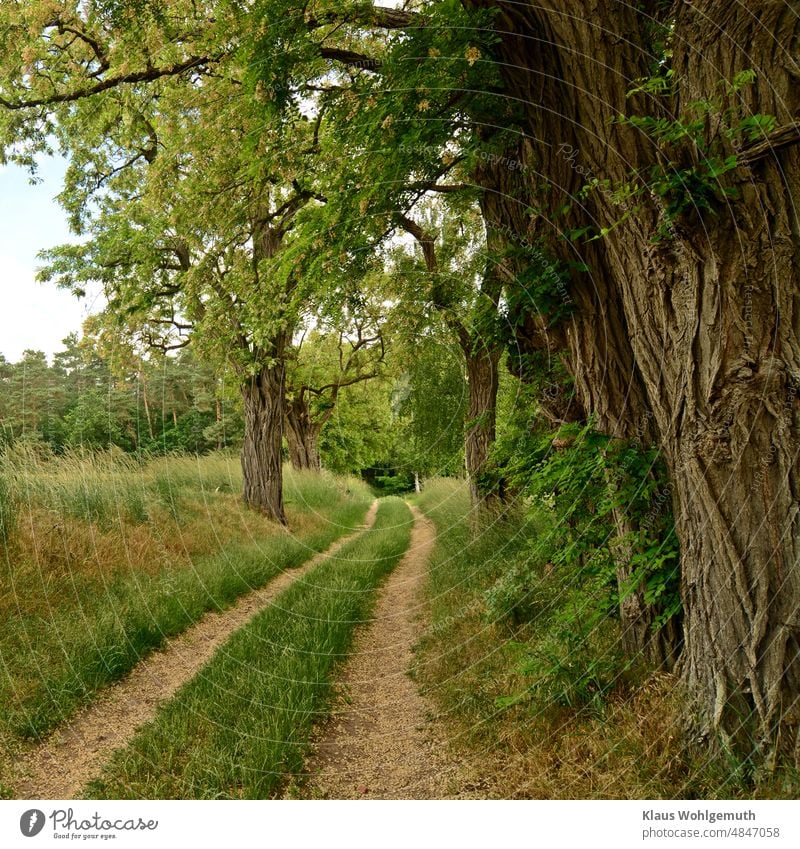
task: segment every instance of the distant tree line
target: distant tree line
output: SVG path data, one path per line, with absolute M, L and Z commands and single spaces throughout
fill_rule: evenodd
M 5 446 L 20 440 L 42 444 L 58 454 L 69 449 L 107 449 L 112 446 L 127 452 L 181 451 L 202 452 L 229 447 L 242 438 L 242 415 L 222 380 L 186 350 L 173 357 L 133 358 L 124 364 L 104 358 L 89 336 L 79 340 L 76 333 L 63 340 L 63 349 L 55 354 L 50 363 L 42 351 L 26 350 L 17 362 L 10 362 L 0 354 L 0 441 Z
M 168 355 L 149 352 L 140 356 L 121 345 L 108 352 L 101 341 L 90 335 L 69 334 L 50 361 L 43 351 L 27 349 L 15 363 L 0 355 L 0 450 L 23 441 L 59 455 L 69 450 L 120 450 L 127 453 L 200 453 L 241 447 L 244 430 L 243 402 L 232 377 L 200 360 L 191 346 Z M 441 342 L 432 337 L 417 339 L 413 347 L 398 345 L 390 368 L 377 356 L 355 365 L 354 357 L 364 350 L 357 340 L 350 347 L 350 361 L 339 358 L 341 339 L 312 331 L 294 346 L 288 377 L 289 410 L 282 431 L 282 459 L 299 469 L 327 468 L 334 472 L 362 474 L 379 489 L 411 490 L 416 479 L 436 474 L 459 475 L 463 473 L 463 444 L 458 430 L 446 427 L 463 416 L 465 381 L 455 362 L 442 357 Z

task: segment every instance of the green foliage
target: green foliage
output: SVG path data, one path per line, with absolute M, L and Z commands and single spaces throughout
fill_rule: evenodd
M 393 439 L 389 388 L 382 380 L 364 382 L 342 389 L 335 412 L 325 425 L 320 436 L 319 445 L 323 466 L 337 473 L 358 473 L 379 463 L 386 457 Z
M 569 293 L 570 269 L 564 264 L 549 257 L 543 245 L 531 244 L 516 247 L 513 243 L 504 253 L 503 258 L 517 268 L 513 285 L 507 287 L 505 295 L 504 324 L 507 334 L 515 325 L 528 319 L 533 315 L 546 320 L 550 328 L 572 313 L 574 305 Z
M 715 214 L 719 206 L 738 197 L 738 188 L 727 179 L 740 165 L 739 153 L 744 146 L 766 138 L 775 127 L 775 117 L 768 115 L 747 113 L 740 93 L 756 80 L 755 71 L 745 70 L 736 74 L 730 82 L 720 81 L 721 94 L 685 103 L 678 117 L 663 114 L 622 116 L 618 122 L 642 132 L 653 140 L 658 160 L 646 169 L 632 174 L 630 183 L 613 186 L 606 180 L 592 179 L 583 192 L 602 191 L 625 211 L 621 219 L 595 233 L 591 238 L 601 238 L 631 215 L 636 214 L 638 199 L 653 194 L 663 201 L 663 220 L 654 237 L 656 241 L 670 236 L 676 223 L 684 216 L 691 214 Z M 674 77 L 671 69 L 640 81 L 628 95 L 646 94 L 656 98 L 671 98 L 674 94 Z M 582 228 L 571 232 L 571 238 L 578 238 L 595 229 Z
M 574 628 L 576 614 L 562 611 L 548 627 L 542 622 L 544 637 L 518 646 L 520 654 L 519 670 L 531 683 L 529 688 L 516 695 L 498 698 L 498 703 L 502 708 L 525 702 L 537 710 L 559 707 L 593 711 L 600 715 L 604 713 L 606 699 L 621 683 L 631 661 L 624 657 L 619 645 L 618 634 L 613 624 L 607 620 L 597 622 L 590 631 Z
M 620 652 L 617 623 L 620 603 L 629 593 L 639 593 L 656 609 L 655 630 L 680 613 L 678 548 L 672 525 L 670 491 L 657 451 L 600 434 L 590 425 L 564 425 L 555 432 L 536 433 L 536 419 L 529 418 L 530 406 L 521 405 L 528 417 L 506 431 L 495 447 L 494 463 L 535 520 L 546 523 L 546 529 L 531 540 L 528 559 L 511 563 L 485 596 L 488 614 L 493 622 L 506 618 L 517 624 L 537 621 L 537 639 L 524 648 L 519 646 L 521 669 L 532 681 L 531 689 L 509 697 L 511 704 L 517 697 L 572 706 L 582 701 L 598 707 L 630 663 Z M 618 584 L 617 559 L 624 558 L 631 572 L 627 582 Z
M 86 335 L 80 342 L 74 334 L 63 341 L 64 349 L 56 353 L 50 366 L 41 352 L 26 351 L 19 363 L 3 363 L 0 372 L 0 426 L 3 444 L 38 441 L 46 452 L 64 453 L 73 450 L 102 450 L 116 447 L 133 454 L 178 452 L 203 453 L 233 445 L 241 435 L 240 399 L 232 393 L 226 379 L 219 379 L 211 369 L 196 360 L 187 350 L 173 357 L 139 357 L 120 348 L 108 352 L 101 341 Z
M 123 437 L 120 426 L 113 420 L 108 410 L 108 400 L 94 390 L 81 395 L 75 404 L 64 417 L 65 433 L 65 443 L 70 446 L 92 449 L 101 449 L 113 444 L 119 445 Z
M 375 475 L 373 484 L 380 493 L 385 496 L 396 495 L 401 495 L 413 491 L 414 487 L 413 477 L 403 473 L 391 475 Z
M 606 602 L 609 614 L 618 607 L 614 580 L 614 551 L 631 549 L 633 572 L 628 586 L 622 588 L 623 594 L 643 588 L 647 596 L 657 603 L 666 618 L 676 613 L 678 604 L 678 555 L 671 514 L 671 501 L 662 462 L 656 449 L 645 449 L 634 442 L 615 440 L 597 432 L 589 425 L 565 425 L 555 433 L 540 438 L 538 452 L 532 456 L 519 458 L 507 471 L 512 484 L 538 505 L 550 510 L 557 524 L 548 543 L 548 557 L 556 568 L 579 568 L 582 579 L 592 576 L 597 586 L 608 586 Z M 624 516 L 627 529 L 620 537 L 614 514 Z
M 393 454 L 399 467 L 423 477 L 461 474 L 464 464 L 463 454 L 464 448 L 463 438 L 467 399 L 467 389 L 464 377 L 461 352 L 446 339 L 434 333 L 418 335 L 407 349 L 401 353 L 405 373 L 395 386 L 394 403 L 396 436 L 393 448 Z
M 9 485 L 4 471 L 0 471 L 0 544 L 6 545 L 16 526 L 17 514 L 17 505 L 15 496 Z
M 26 498 L 27 510 L 50 519 L 37 527 L 35 562 L 30 562 L 11 533 L 11 556 L 0 559 L 0 582 L 16 591 L 2 600 L 4 622 L 0 647 L 5 673 L 0 692 L 5 709 L 0 720 L 0 730 L 30 737 L 43 737 L 104 687 L 124 676 L 145 656 L 201 618 L 206 611 L 222 609 L 286 569 L 292 569 L 361 522 L 371 497 L 364 485 L 326 475 L 287 473 L 287 501 L 299 523 L 294 535 L 285 534 L 263 519 L 246 521 L 243 508 L 230 512 L 231 491 L 239 486 L 239 463 L 220 455 L 200 458 L 169 457 L 140 466 L 129 458 L 67 457 L 41 462 L 29 456 L 7 459 L 0 469 L 0 481 L 9 480 L 12 499 Z M 143 545 L 148 532 L 153 534 L 150 551 L 159 549 L 157 519 L 167 506 L 167 534 L 179 537 L 191 521 L 211 527 L 207 544 L 191 557 L 165 557 L 162 562 L 131 563 L 137 552 L 126 545 Z M 81 531 L 70 519 L 102 524 L 104 535 L 91 528 L 85 534 L 92 544 L 77 551 L 70 538 Z M 231 535 L 233 542 L 220 549 L 220 538 Z M 248 526 L 255 534 L 242 533 Z

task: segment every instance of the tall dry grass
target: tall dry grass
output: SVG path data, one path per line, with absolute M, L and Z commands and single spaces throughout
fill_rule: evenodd
M 139 659 L 197 620 L 207 609 L 220 609 L 284 569 L 298 565 L 361 522 L 371 497 L 366 486 L 355 480 L 285 470 L 288 531 L 243 506 L 240 496 L 241 472 L 238 458 L 224 453 L 201 457 L 170 456 L 143 461 L 117 454 L 73 454 L 52 458 L 24 446 L 0 455 L 0 744 L 8 761 L 24 737 L 39 737 L 49 732 L 107 684 L 124 675 Z

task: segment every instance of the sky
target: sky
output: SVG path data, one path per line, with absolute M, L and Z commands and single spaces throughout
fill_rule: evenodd
M 43 181 L 31 186 L 26 170 L 13 166 L 0 166 L 0 352 L 10 361 L 17 361 L 25 349 L 41 350 L 50 356 L 62 347 L 60 341 L 71 332 L 78 331 L 93 305 L 91 297 L 80 300 L 52 284 L 36 283 L 36 269 L 41 265 L 36 256 L 39 251 L 76 239 L 69 232 L 65 214 L 54 199 L 61 189 L 66 163 L 60 158 L 45 158 L 41 162 L 39 175 Z

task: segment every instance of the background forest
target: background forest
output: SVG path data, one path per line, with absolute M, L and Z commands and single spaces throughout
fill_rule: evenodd
M 239 451 L 245 426 L 241 401 L 229 374 L 216 371 L 197 360 L 191 347 L 171 356 L 151 352 L 145 357 L 105 352 L 89 334 L 79 340 L 76 334 L 64 339 L 62 348 L 49 361 L 43 352 L 28 350 L 16 364 L 0 358 L 0 424 L 5 455 L 33 451 L 41 456 L 114 450 L 143 459 L 172 453 L 204 454 L 225 449 Z M 363 475 L 380 490 L 403 492 L 413 490 L 422 476 L 463 474 L 463 440 L 460 435 L 466 385 L 452 352 L 423 337 L 413 344 L 413 360 L 394 350 L 390 366 L 382 361 L 380 370 L 358 375 L 352 384 L 341 378 L 334 405 L 326 396 L 332 387 L 311 403 L 309 412 L 319 428 L 317 465 L 338 473 Z M 314 332 L 297 346 L 304 360 L 295 362 L 289 379 L 298 381 L 292 397 L 313 393 L 337 375 L 340 340 Z M 308 468 L 308 458 L 297 451 L 288 420 L 282 457 L 299 469 Z

